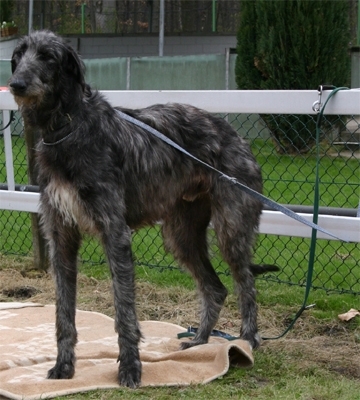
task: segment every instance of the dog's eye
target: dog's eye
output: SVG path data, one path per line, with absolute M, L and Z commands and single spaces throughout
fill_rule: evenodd
M 14 52 L 12 57 L 12 61 L 19 60 L 22 58 L 23 54 L 23 52 L 19 51 L 15 52 Z
M 51 53 L 47 52 L 43 51 L 45 52 L 39 52 L 39 55 L 38 56 L 41 61 L 45 61 L 48 62 L 53 61 L 53 57 Z
M 12 73 L 14 72 L 21 59 L 23 55 L 23 53 L 19 51 L 15 52 L 14 53 L 11 60 L 11 65 Z
M 17 65 L 17 63 L 14 58 L 12 59 L 11 60 L 11 66 L 12 74 L 15 70 Z
M 39 53 L 39 59 L 43 61 L 47 61 L 49 58 L 49 57 L 48 53 L 44 52 L 40 52 L 42 53 Z

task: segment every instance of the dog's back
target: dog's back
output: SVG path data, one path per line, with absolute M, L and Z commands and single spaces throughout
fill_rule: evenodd
M 208 197 L 210 202 L 218 192 L 225 197 L 233 190 L 238 199 L 246 195 L 227 183 L 219 181 L 219 175 L 194 161 L 143 129 L 119 119 L 120 130 L 114 132 L 115 140 L 120 151 L 127 155 L 119 157 L 125 161 L 118 166 L 123 174 L 126 188 L 127 220 L 130 226 L 136 227 L 140 218 L 146 223 L 159 221 L 166 217 L 180 200 L 191 202 L 200 197 Z M 197 158 L 260 192 L 262 187 L 260 170 L 246 142 L 223 120 L 195 107 L 182 104 L 154 105 L 142 110 L 121 110 L 158 130 Z M 248 199 L 256 204 L 256 200 Z M 257 203 L 257 208 L 262 206 Z

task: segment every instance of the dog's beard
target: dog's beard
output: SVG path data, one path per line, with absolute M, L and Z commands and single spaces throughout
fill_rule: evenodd
M 39 79 L 34 79 L 32 83 L 22 92 L 15 89 L 10 86 L 10 90 L 14 97 L 15 102 L 19 105 L 20 109 L 25 108 L 38 108 L 42 103 L 46 101 L 46 93 L 51 93 L 51 89 L 49 85 L 45 84 Z
M 40 109 L 42 105 L 46 103 L 48 100 L 46 97 L 46 91 L 41 87 L 36 87 L 31 90 L 27 90 L 26 94 L 17 94 L 11 91 L 14 96 L 14 100 L 18 104 L 20 111 L 32 110 L 36 110 Z
M 17 103 L 20 109 L 29 108 L 33 108 L 35 109 L 41 102 L 37 96 L 25 96 L 27 97 L 22 96 L 18 96 L 14 95 L 15 102 Z

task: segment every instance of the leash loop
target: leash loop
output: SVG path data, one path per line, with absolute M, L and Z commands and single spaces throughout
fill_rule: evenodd
M 332 85 L 319 85 L 318 88 L 318 100 L 313 103 L 312 107 L 313 111 L 319 114 L 323 106 L 322 103 L 322 95 L 324 90 L 332 90 L 336 89 L 336 87 Z
M 5 130 L 9 127 L 11 123 L 15 121 L 15 119 L 14 110 L 11 110 L 10 112 L 10 116 L 9 121 L 6 126 L 1 129 L 0 130 L 0 131 L 4 131 Z

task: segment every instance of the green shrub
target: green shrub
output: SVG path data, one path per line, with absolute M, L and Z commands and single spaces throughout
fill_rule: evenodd
M 14 5 L 13 0 L 1 0 L 0 3 L 0 24 L 4 22 L 7 22 L 11 20 L 11 16 L 12 10 Z
M 275 1 L 258 0 L 256 1 L 243 1 L 237 40 L 236 82 L 239 89 L 260 89 L 264 90 L 279 89 L 316 89 L 321 84 L 331 84 L 335 86 L 346 86 L 350 78 L 350 59 L 348 48 L 350 35 L 348 1 L 344 0 L 324 0 L 320 1 L 292 0 Z M 291 117 L 284 115 L 263 116 L 271 132 L 279 152 L 297 153 L 310 150 L 315 141 L 314 128 L 315 124 L 314 117 L 306 115 Z M 302 129 L 310 126 L 312 129 Z

